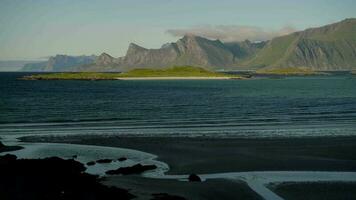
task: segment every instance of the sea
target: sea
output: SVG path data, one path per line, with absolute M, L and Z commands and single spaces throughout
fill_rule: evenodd
M 58 80 L 54 81 L 27 81 L 18 79 L 28 73 L 19 73 L 5 72 L 0 74 L 0 135 L 62 135 L 83 134 L 137 136 L 183 137 L 271 138 L 286 137 L 300 137 L 351 136 L 356 135 L 356 77 L 349 74 L 336 74 L 328 76 L 260 77 L 244 80 L 147 80 L 125 81 L 121 80 L 93 81 Z

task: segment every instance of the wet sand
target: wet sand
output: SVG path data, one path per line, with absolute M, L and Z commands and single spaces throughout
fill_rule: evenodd
M 300 183 L 291 182 L 287 182 L 281 184 L 270 186 L 270 188 L 283 198 L 290 200 L 296 200 L 300 199 L 309 200 L 319 199 L 328 200 L 351 199 L 356 199 L 356 182 L 318 182 L 312 183 L 308 182 Z
M 169 174 L 183 174 L 196 173 L 200 174 L 230 172 L 249 171 L 292 171 L 296 170 L 301 171 L 356 171 L 356 137 L 296 138 L 270 139 L 235 139 L 201 138 L 184 138 L 138 137 L 100 136 L 86 135 L 80 136 L 36 137 L 31 137 L 23 138 L 24 141 L 33 141 L 84 144 L 127 148 L 134 149 L 158 155 L 158 160 L 162 161 L 168 164 L 170 168 Z
M 150 153 L 158 156 L 157 160 L 167 163 L 171 169 L 165 174 L 189 174 L 194 173 L 199 174 L 208 181 L 200 183 L 194 183 L 178 181 L 174 178 L 166 179 L 145 178 L 138 176 L 110 176 L 105 178 L 104 184 L 127 189 L 141 199 L 152 199 L 152 194 L 159 193 L 166 193 L 189 199 L 259 199 L 263 198 L 268 199 L 283 199 L 264 186 L 270 183 L 298 180 L 311 181 L 329 179 L 328 173 L 346 171 L 352 172 L 356 171 L 356 137 L 293 138 L 275 138 L 253 139 L 229 138 L 201 138 L 143 137 L 79 135 L 75 136 L 53 136 L 41 137 L 31 136 L 22 138 L 21 141 L 33 142 L 66 143 L 128 148 Z M 300 175 L 292 175 L 296 171 L 328 171 L 323 175 L 313 176 L 308 172 L 304 172 Z M 343 178 L 336 175 L 336 180 L 343 180 Z M 294 195 L 292 191 L 288 190 L 288 194 Z M 354 180 L 354 173 L 350 179 Z M 290 171 L 288 172 L 276 172 L 278 171 Z
M 123 188 L 130 189 L 130 192 L 136 195 L 138 199 L 152 199 L 152 194 L 163 193 L 167 193 L 171 195 L 179 196 L 188 199 L 200 200 L 204 200 L 208 199 L 210 200 L 233 199 L 247 199 L 252 200 L 263 199 L 247 186 L 245 182 L 219 179 L 209 180 L 205 182 L 186 182 L 174 180 L 155 179 L 145 178 L 137 176 L 112 176 L 114 177 L 109 177 L 102 183 L 109 185 Z

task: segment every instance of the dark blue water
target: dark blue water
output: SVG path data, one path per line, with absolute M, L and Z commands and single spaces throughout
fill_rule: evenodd
M 0 73 L 0 135 L 10 134 L 130 134 L 195 136 L 199 135 L 237 137 L 279 137 L 304 136 L 356 135 L 356 78 L 349 75 L 310 77 L 293 77 L 278 79 L 224 80 L 146 81 L 29 81 L 17 80 L 24 73 Z

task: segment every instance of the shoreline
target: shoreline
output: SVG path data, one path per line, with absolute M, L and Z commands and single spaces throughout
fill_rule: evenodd
M 178 77 L 180 76 L 174 77 L 175 76 L 169 77 L 170 76 L 164 77 L 121 77 L 101 78 L 94 77 L 88 78 L 57 78 L 59 77 L 47 78 L 26 76 L 24 77 L 19 78 L 19 80 L 26 80 L 30 81 L 41 80 L 80 80 L 87 81 L 87 80 L 91 81 L 95 81 L 116 80 L 123 80 L 121 81 L 128 80 L 241 80 L 250 79 L 252 78 L 242 77 L 236 77 L 224 76 L 218 77 L 190 76 L 186 76 Z
M 157 160 L 161 161 L 168 164 L 169 168 L 168 174 L 181 174 L 198 173 L 202 174 L 213 173 L 255 171 L 288 171 L 292 170 L 307 171 L 355 171 L 356 167 L 356 155 L 354 146 L 356 145 L 356 137 L 353 136 L 337 138 L 332 137 L 326 138 L 262 138 L 258 139 L 234 138 L 194 138 L 184 137 L 180 138 L 172 137 L 127 137 L 108 135 L 103 136 L 93 135 L 84 135 L 68 136 L 30 137 L 23 137 L 19 140 L 26 142 L 45 142 L 76 144 L 124 148 L 147 152 L 158 156 Z
M 115 79 L 118 80 L 224 80 L 243 79 L 243 78 L 225 77 L 121 77 L 123 78 L 119 77 Z
M 54 147 L 56 154 L 78 149 L 86 149 L 86 151 L 78 152 L 78 159 L 87 154 L 89 150 L 95 149 L 96 155 L 103 159 L 105 154 L 99 153 L 108 148 L 114 150 L 123 151 L 138 151 L 136 156 L 154 153 L 148 156 L 150 160 L 168 164 L 166 170 L 143 173 L 141 176 L 106 176 L 103 183 L 109 186 L 120 186 L 136 192 L 132 194 L 146 197 L 154 192 L 165 192 L 191 199 L 200 199 L 202 193 L 209 191 L 216 196 L 207 199 L 217 199 L 224 195 L 232 196 L 236 195 L 235 190 L 241 190 L 244 195 L 258 199 L 262 198 L 267 200 L 284 199 L 270 189 L 268 185 L 288 182 L 315 183 L 321 181 L 325 181 L 337 183 L 346 183 L 352 181 L 356 181 L 355 162 L 340 163 L 339 161 L 355 161 L 355 155 L 351 154 L 344 157 L 340 155 L 335 156 L 332 152 L 337 152 L 341 148 L 333 146 L 336 139 L 339 145 L 353 147 L 356 141 L 356 137 L 338 138 L 328 138 L 278 139 L 234 139 L 190 138 L 138 138 L 133 137 L 129 138 L 101 136 L 87 136 L 84 140 L 82 136 L 58 136 L 40 137 L 36 136 L 31 138 L 20 138 L 21 141 L 26 141 L 24 145 L 44 147 L 32 150 L 36 154 L 44 156 Z M 253 165 L 257 158 L 263 162 L 269 162 L 278 168 L 273 169 L 265 168 L 245 170 L 236 170 L 238 165 L 248 162 Z M 284 155 L 283 150 L 299 148 L 303 149 L 309 147 L 317 146 L 308 150 L 307 155 L 299 154 L 293 151 Z M 193 183 L 185 181 L 192 172 L 199 175 L 203 182 L 199 183 Z M 227 166 L 227 171 L 214 169 L 207 173 L 200 171 L 202 167 Z M 195 186 L 197 187 L 193 193 L 188 195 L 185 193 L 186 189 Z M 319 155 L 322 148 L 327 148 L 328 152 L 323 156 Z M 243 156 L 236 159 L 239 155 L 230 148 L 236 148 Z M 278 161 L 269 155 L 274 153 L 277 155 Z M 219 158 L 226 155 L 228 163 L 224 163 L 224 159 Z M 299 163 L 302 167 L 298 169 L 292 167 Z M 180 165 L 179 162 L 185 163 L 189 161 L 188 166 Z M 181 173 L 177 173 L 177 166 L 182 169 Z M 219 195 L 215 195 L 218 190 L 224 191 Z M 262 153 L 255 150 L 262 147 Z M 147 158 L 141 158 L 140 162 L 144 162 Z M 145 151 L 143 147 L 153 149 Z M 188 172 L 189 167 L 195 171 Z M 167 155 L 173 160 L 167 160 Z M 312 165 L 307 163 L 317 161 Z M 32 151 L 25 147 L 25 151 Z M 268 161 L 264 157 L 272 159 Z M 205 165 L 199 165 L 202 161 Z M 184 154 L 185 158 L 179 155 Z M 166 185 L 162 189 L 162 184 Z M 226 147 L 228 151 L 224 151 Z M 175 160 L 177 163 L 171 162 Z M 325 166 L 327 168 L 319 168 Z

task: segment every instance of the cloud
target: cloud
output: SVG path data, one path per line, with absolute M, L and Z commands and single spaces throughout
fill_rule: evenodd
M 198 26 L 190 28 L 182 29 L 170 29 L 166 31 L 167 33 L 177 37 L 181 37 L 187 34 L 191 34 L 200 36 L 212 39 L 218 39 L 227 42 L 238 41 L 242 41 L 247 39 L 251 41 L 264 41 L 269 40 L 275 37 L 285 35 L 296 31 L 297 30 L 290 26 L 285 26 L 278 30 L 267 30 L 259 27 L 251 26 L 224 25 L 218 25 L 214 26 L 210 25 L 205 25 L 203 26 Z

